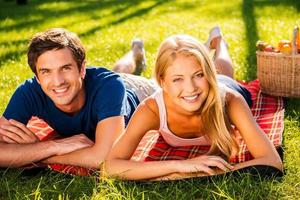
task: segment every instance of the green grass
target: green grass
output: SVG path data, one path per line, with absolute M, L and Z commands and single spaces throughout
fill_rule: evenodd
M 129 49 L 131 40 L 136 37 L 142 38 L 145 44 L 148 69 L 143 75 L 147 77 L 151 76 L 154 60 L 159 43 L 170 34 L 184 33 L 193 35 L 202 41 L 206 40 L 210 28 L 217 24 L 221 26 L 230 48 L 230 52 L 236 69 L 236 78 L 242 80 L 252 80 L 256 78 L 256 69 L 255 44 L 258 39 L 264 40 L 275 45 L 282 39 L 290 39 L 294 25 L 300 26 L 300 2 L 296 0 L 255 0 L 246 0 L 242 1 L 234 0 L 209 0 L 195 1 L 191 0 L 163 1 L 114 0 L 116 1 L 101 0 L 71 1 L 29 0 L 29 4 L 25 6 L 17 6 L 13 0 L 0 1 L 0 114 L 2 114 L 9 100 L 17 85 L 33 75 L 26 62 L 26 50 L 28 41 L 33 34 L 51 27 L 64 27 L 79 34 L 87 50 L 88 65 L 112 67 L 113 63 Z M 0 170 L 0 199 L 298 199 L 300 195 L 300 104 L 299 99 L 287 99 L 286 106 L 284 141 L 285 153 L 284 162 L 286 174 L 282 179 L 278 179 L 266 181 L 246 176 L 240 179 L 214 179 L 209 182 L 205 180 L 196 180 L 158 183 L 140 183 L 111 180 L 99 180 L 95 177 L 86 178 L 69 176 L 47 171 L 31 175 L 16 169 Z

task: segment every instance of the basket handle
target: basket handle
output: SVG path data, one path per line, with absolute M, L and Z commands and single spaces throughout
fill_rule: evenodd
M 295 27 L 293 31 L 292 47 L 292 55 L 296 55 L 298 53 L 297 50 L 297 37 L 300 37 L 298 36 L 299 34 L 299 27 L 295 26 Z
M 295 67 L 296 69 L 295 62 L 296 57 L 295 59 L 295 57 L 298 52 L 297 45 L 297 38 L 299 34 L 299 29 L 296 25 L 293 32 L 292 48 L 292 75 L 292 88 L 294 88 L 295 82 Z

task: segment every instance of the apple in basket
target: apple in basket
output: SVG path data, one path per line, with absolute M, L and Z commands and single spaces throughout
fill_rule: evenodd
M 258 40 L 256 44 L 256 46 L 259 51 L 272 52 L 276 52 L 276 53 L 280 51 L 276 50 L 278 49 L 274 47 L 266 42 L 259 40 Z
M 264 49 L 265 52 L 276 52 L 274 50 L 276 49 L 271 45 L 267 45 Z

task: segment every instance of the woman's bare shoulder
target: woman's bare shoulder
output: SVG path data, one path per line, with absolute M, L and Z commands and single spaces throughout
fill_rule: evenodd
M 226 90 L 225 96 L 226 104 L 230 104 L 230 103 L 235 101 L 239 101 L 243 99 L 243 97 L 240 93 L 236 91 L 231 89 L 231 88 L 226 87 L 225 91 Z
M 158 110 L 158 106 L 156 101 L 154 97 L 150 96 L 148 97 L 143 101 L 141 102 L 140 106 L 144 108 L 142 109 L 146 109 L 150 110 L 153 114 L 157 115 L 159 114 Z

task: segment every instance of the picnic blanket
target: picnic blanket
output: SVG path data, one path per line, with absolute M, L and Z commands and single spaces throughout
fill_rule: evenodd
M 256 121 L 274 145 L 276 147 L 280 147 L 282 144 L 282 137 L 284 126 L 284 102 L 282 97 L 276 97 L 264 94 L 260 90 L 259 80 L 255 80 L 247 83 L 239 82 L 242 84 L 251 92 L 253 104 L 251 110 Z M 177 160 L 188 159 L 204 154 L 209 150 L 209 146 L 196 146 L 174 147 L 168 145 L 157 131 L 149 131 L 143 138 L 137 148 L 131 159 L 139 161 Z M 42 120 L 37 118 L 32 118 L 27 126 L 42 140 L 46 140 L 52 138 L 56 135 L 55 131 Z M 74 166 L 55 164 L 51 164 L 47 166 L 51 169 L 65 173 L 84 176 L 90 175 L 96 170 Z M 229 162 L 236 163 L 243 162 L 253 158 L 245 145 L 244 141 L 240 141 L 240 150 L 238 154 L 235 158 L 231 158 Z

